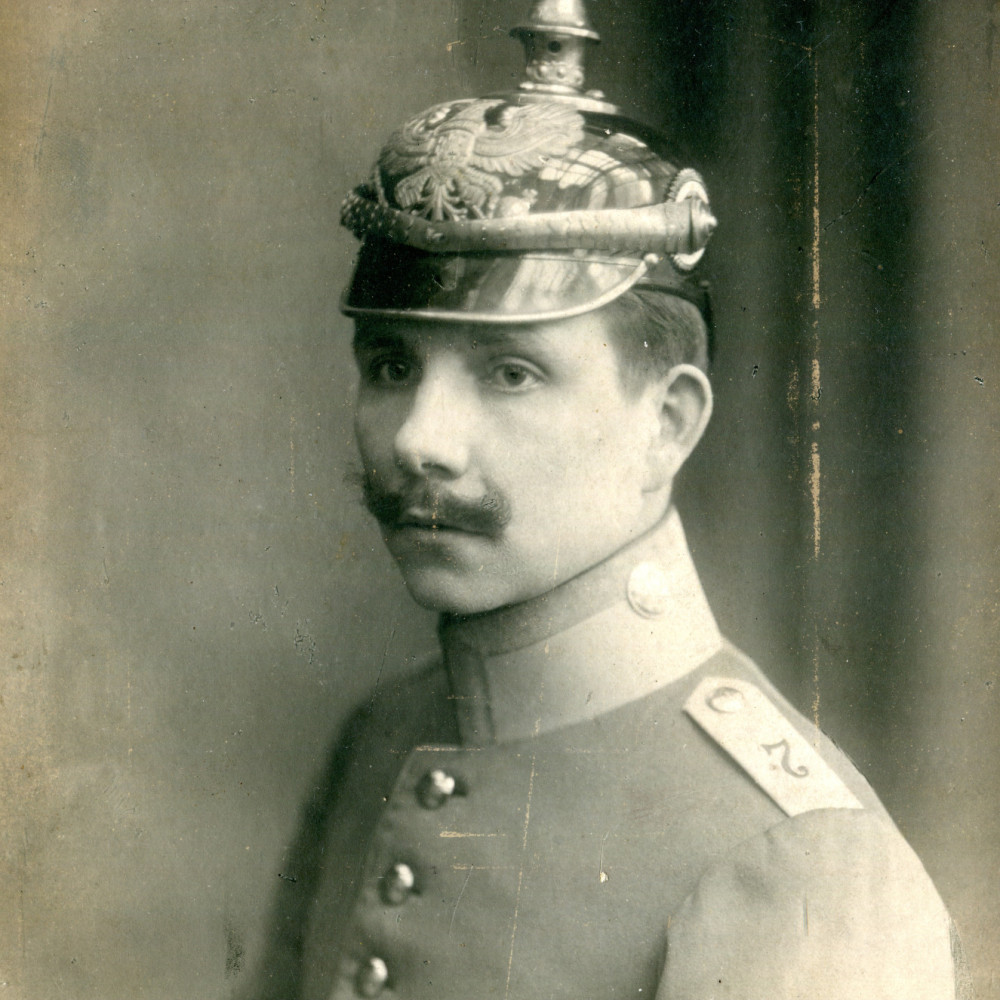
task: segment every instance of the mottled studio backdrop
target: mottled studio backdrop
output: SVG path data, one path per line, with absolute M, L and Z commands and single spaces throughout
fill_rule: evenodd
M 340 717 L 376 680 L 432 646 L 433 621 L 410 605 L 344 477 L 352 469 L 350 327 L 336 309 L 355 245 L 336 220 L 344 191 L 363 177 L 387 132 L 434 101 L 503 89 L 519 77 L 519 49 L 505 34 L 530 4 L 516 0 L 7 0 L 0 12 L 0 855 L 0 999 L 227 998 L 259 956 L 268 900 L 286 871 L 283 851 Z M 996 318 L 1000 304 L 1000 5 L 994 0 L 862 2 L 603 0 L 592 11 L 603 37 L 590 83 L 669 132 L 708 179 L 720 227 L 709 253 L 719 323 L 714 425 L 687 474 L 680 502 L 708 591 L 724 627 L 860 764 L 924 860 L 964 934 L 981 997 L 1000 994 L 996 901 L 1000 870 L 1000 774 L 997 481 L 1000 414 Z

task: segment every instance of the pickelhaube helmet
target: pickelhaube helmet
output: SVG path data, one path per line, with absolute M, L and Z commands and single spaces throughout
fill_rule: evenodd
M 410 121 L 388 139 L 368 181 L 349 194 L 342 207 L 341 222 L 363 241 L 352 280 L 343 297 L 342 310 L 349 315 L 492 323 L 528 323 L 554 320 L 595 310 L 638 285 L 692 300 L 707 317 L 707 293 L 694 274 L 715 225 L 704 182 L 695 170 L 674 164 L 659 133 L 623 116 L 599 91 L 584 91 L 584 51 L 599 38 L 588 21 L 583 0 L 538 0 L 527 21 L 510 32 L 524 43 L 527 59 L 526 78 L 514 92 L 438 104 Z

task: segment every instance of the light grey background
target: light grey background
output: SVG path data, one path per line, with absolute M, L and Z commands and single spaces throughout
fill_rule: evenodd
M 0 635 L 0 809 L 0 998 L 227 997 L 259 955 L 267 910 L 301 806 L 342 715 L 378 678 L 433 646 L 433 619 L 411 606 L 345 478 L 353 467 L 349 327 L 336 308 L 355 247 L 336 222 L 342 194 L 363 178 L 388 131 L 433 102 L 508 86 L 520 74 L 517 47 L 505 37 L 528 3 L 296 0 L 9 0 L 0 16 L 0 304 Z M 922 857 L 960 925 L 982 997 L 997 995 L 998 763 L 997 399 L 998 29 L 996 0 L 926 4 L 606 3 L 593 5 L 604 40 L 594 79 L 622 103 L 678 133 L 708 177 L 721 227 L 711 249 L 718 315 L 717 417 L 686 481 L 680 505 L 721 624 L 861 765 Z M 814 553 L 813 445 L 820 460 L 820 550 Z

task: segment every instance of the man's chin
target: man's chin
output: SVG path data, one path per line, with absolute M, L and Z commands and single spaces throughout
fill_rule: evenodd
M 485 570 L 473 569 L 463 570 L 447 566 L 415 566 L 402 560 L 397 559 L 407 590 L 415 602 L 426 609 L 446 614 L 469 615 L 494 610 L 509 602 L 508 596 L 489 579 Z

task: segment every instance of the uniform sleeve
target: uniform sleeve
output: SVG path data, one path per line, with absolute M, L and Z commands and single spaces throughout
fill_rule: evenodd
M 670 923 L 666 962 L 657 1000 L 956 1000 L 956 967 L 953 959 L 951 926 L 946 910 L 919 860 L 893 826 L 880 816 L 858 809 L 820 809 L 788 819 L 746 842 L 707 871 Z

